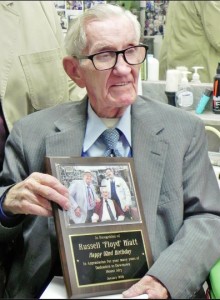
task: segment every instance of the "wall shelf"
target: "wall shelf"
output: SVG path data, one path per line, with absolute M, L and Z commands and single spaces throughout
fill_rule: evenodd
M 220 114 L 216 114 L 211 111 L 206 111 L 201 114 L 197 114 L 193 111 L 192 113 L 199 117 L 204 121 L 205 125 L 215 126 L 219 126 L 220 128 Z

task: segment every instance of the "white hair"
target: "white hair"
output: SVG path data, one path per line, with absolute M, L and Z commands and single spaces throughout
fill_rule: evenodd
M 141 32 L 141 26 L 135 15 L 128 10 L 126 10 L 120 6 L 116 5 L 108 4 L 98 4 L 88 9 L 84 13 L 80 14 L 72 20 L 68 29 L 65 39 L 65 44 L 66 50 L 68 55 L 76 56 L 77 57 L 83 54 L 83 50 L 87 47 L 87 41 L 85 29 L 86 25 L 90 22 L 95 20 L 102 21 L 114 17 L 126 17 L 130 20 L 133 25 L 138 41 L 140 40 Z

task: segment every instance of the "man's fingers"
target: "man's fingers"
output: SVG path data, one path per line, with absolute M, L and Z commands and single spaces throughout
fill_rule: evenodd
M 133 285 L 130 288 L 122 293 L 125 298 L 128 297 L 126 298 L 134 297 L 139 295 L 146 294 L 146 287 L 138 283 Z
M 67 199 L 69 194 L 68 191 L 68 189 L 62 184 L 61 183 L 58 179 L 53 176 L 46 174 L 40 173 L 34 172 L 36 173 L 32 173 L 32 175 L 28 177 L 33 179 L 38 182 L 42 185 L 44 185 L 52 188 L 58 192 L 59 194 L 64 195 Z
M 59 182 L 56 178 L 52 176 L 47 174 L 33 173 L 26 182 L 26 187 L 27 189 L 32 191 L 34 194 L 39 196 L 43 198 L 54 202 L 61 206 L 63 209 L 68 210 L 70 206 L 68 189 Z
M 51 202 L 55 202 L 64 209 L 68 210 L 70 206 L 69 196 L 68 189 L 60 183 L 58 179 L 50 175 L 38 173 L 33 173 L 23 181 L 13 186 L 8 192 L 6 196 L 5 200 L 3 204 L 3 209 L 7 212 L 15 214 L 33 214 L 45 216 L 50 216 L 52 213 L 52 209 Z
M 37 183 L 36 182 L 32 189 L 33 193 L 38 195 L 38 197 L 40 197 L 56 203 L 62 207 L 63 209 L 68 210 L 70 206 L 69 200 L 70 199 L 66 197 L 66 195 L 61 194 L 55 190 L 55 189 L 48 186 Z
M 20 209 L 17 206 L 17 213 L 20 214 L 27 214 L 45 216 L 47 217 L 52 216 L 52 208 L 51 206 L 46 208 L 44 207 L 28 201 L 25 200 L 21 202 Z
M 128 298 L 137 296 L 143 294 L 147 294 L 149 299 L 167 299 L 169 295 L 167 290 L 156 278 L 146 275 L 137 283 L 132 286 L 127 290 L 122 293 L 125 298 Z

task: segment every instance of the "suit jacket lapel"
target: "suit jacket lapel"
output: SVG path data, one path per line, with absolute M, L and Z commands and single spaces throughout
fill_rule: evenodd
M 132 110 L 132 144 L 134 161 L 139 187 L 141 196 L 142 204 L 148 215 L 145 216 L 151 244 L 152 248 L 154 247 L 155 243 L 154 238 L 155 240 L 156 222 L 157 208 L 161 187 L 168 147 L 168 142 L 163 137 L 164 126 L 161 121 L 155 119 L 155 113 L 147 106 L 142 104 L 147 100 L 142 100 L 134 104 Z
M 62 116 L 56 121 L 54 125 L 55 125 L 56 131 L 47 137 L 46 142 L 46 152 L 48 156 L 74 156 L 79 157 L 81 156 L 84 137 L 86 126 L 86 117 L 87 101 L 83 101 L 79 106 L 73 106 L 66 114 Z

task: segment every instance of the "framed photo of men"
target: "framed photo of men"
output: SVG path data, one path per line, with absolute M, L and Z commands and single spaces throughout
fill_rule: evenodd
M 64 157 L 46 157 L 47 172 L 58 178 L 69 190 L 70 206 L 69 211 L 63 211 L 55 203 L 53 208 L 63 273 L 68 296 L 74 298 L 101 296 L 120 293 L 143 277 L 152 263 L 152 257 L 146 225 L 145 221 L 132 158 L 86 158 Z

